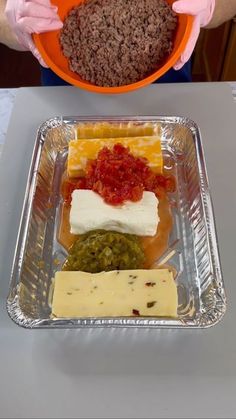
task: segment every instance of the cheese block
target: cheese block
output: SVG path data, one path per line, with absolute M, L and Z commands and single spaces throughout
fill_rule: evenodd
M 163 168 L 163 161 L 161 147 L 161 141 L 159 136 L 149 136 L 145 137 L 133 137 L 111 138 L 107 139 L 103 138 L 92 139 L 85 139 L 71 140 L 69 143 L 67 170 L 69 177 L 76 177 L 81 175 L 84 171 L 88 160 L 95 159 L 99 151 L 105 146 L 112 148 L 115 144 L 119 143 L 126 147 L 129 147 L 131 153 L 136 156 L 147 158 L 150 166 L 155 172 L 161 173 Z
M 127 137 L 149 136 L 159 134 L 160 130 L 160 124 L 153 124 L 149 122 L 142 124 L 136 124 L 132 122 L 122 123 L 96 122 L 98 123 L 80 123 L 77 128 L 77 138 L 91 139 L 94 138 L 104 138 Z
M 119 206 L 113 206 L 106 203 L 100 195 L 90 190 L 74 190 L 72 194 L 72 198 L 70 214 L 70 232 L 73 234 L 83 234 L 90 231 L 100 229 L 108 231 L 114 231 L 122 233 L 135 234 L 139 236 L 152 236 L 156 235 L 159 218 L 157 211 L 158 205 L 158 200 L 153 192 L 144 191 L 142 199 L 137 202 L 128 201 Z
M 178 305 L 177 288 L 172 272 L 167 269 L 154 269 L 152 270 L 131 270 L 104 272 L 93 274 L 77 271 L 70 272 L 66 271 L 56 272 L 55 277 L 54 290 L 52 304 L 52 316 L 61 318 L 113 317 L 147 316 L 170 317 L 176 318 Z

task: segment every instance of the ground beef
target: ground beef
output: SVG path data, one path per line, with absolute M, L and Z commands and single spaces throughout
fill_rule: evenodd
M 108 86 L 112 87 L 130 84 L 138 81 L 147 76 L 158 68 L 167 55 L 171 53 L 173 46 L 173 39 L 177 24 L 177 18 L 166 0 L 87 0 L 82 4 L 72 9 L 65 20 L 60 35 L 60 41 L 63 53 L 69 60 L 70 69 L 80 75 L 81 78 L 98 86 Z

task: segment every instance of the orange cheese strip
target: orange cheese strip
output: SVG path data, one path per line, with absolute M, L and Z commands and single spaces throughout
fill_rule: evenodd
M 99 122 L 97 123 L 80 123 L 77 128 L 77 138 L 89 139 L 96 138 L 110 138 L 125 137 L 129 137 L 150 136 L 155 135 L 160 133 L 160 124 L 153 124 L 149 122 L 143 124 L 125 123 L 117 123 Z
M 88 139 L 70 140 L 69 146 L 67 172 L 69 177 L 76 177 L 81 175 L 85 169 L 88 160 L 95 159 L 98 153 L 104 146 L 111 147 L 118 143 L 119 143 L 126 147 L 129 147 L 131 153 L 135 156 L 146 158 L 149 162 L 150 167 L 156 172 L 162 173 L 163 165 L 163 160 L 161 148 L 161 141 L 159 136 L 151 136 L 149 137 L 133 137 L 111 138 L 107 139 L 103 138 L 93 139 Z

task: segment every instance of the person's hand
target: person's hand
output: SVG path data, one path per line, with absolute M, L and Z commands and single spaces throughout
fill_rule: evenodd
M 194 16 L 192 31 L 188 42 L 185 49 L 177 63 L 175 64 L 174 69 L 177 70 L 181 69 L 183 66 L 190 58 L 196 45 L 200 33 L 200 29 L 207 26 L 210 21 L 211 21 L 215 7 L 215 0 L 179 0 L 174 2 L 172 7 L 175 12 L 182 14 L 188 14 Z
M 44 67 L 47 67 L 33 41 L 31 34 L 34 33 L 39 33 L 56 30 L 62 28 L 63 24 L 57 14 L 57 7 L 51 5 L 50 0 L 7 0 L 5 11 L 5 15 L 11 28 L 17 39 L 21 50 L 24 51 L 30 50 L 33 54 Z

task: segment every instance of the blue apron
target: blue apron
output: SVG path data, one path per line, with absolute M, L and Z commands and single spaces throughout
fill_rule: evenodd
M 190 82 L 192 81 L 191 74 L 191 61 L 189 61 L 183 66 L 181 70 L 177 71 L 173 69 L 169 70 L 166 74 L 156 81 L 155 83 L 173 83 Z M 43 86 L 59 86 L 68 85 L 68 83 L 63 80 L 54 73 L 49 69 L 41 67 L 41 82 Z

